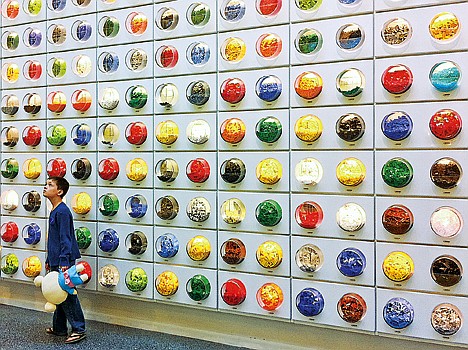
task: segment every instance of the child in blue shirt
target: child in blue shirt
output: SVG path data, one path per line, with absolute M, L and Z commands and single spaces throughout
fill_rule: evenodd
M 71 266 L 75 265 L 75 261 L 81 257 L 74 232 L 73 219 L 71 212 L 67 205 L 62 201 L 69 188 L 69 184 L 66 179 L 58 177 L 51 177 L 47 181 L 42 194 L 52 203 L 52 209 L 49 219 L 49 224 L 47 246 L 46 271 L 65 271 Z M 85 322 L 83 313 L 77 295 L 68 294 L 67 299 L 61 304 L 57 305 L 53 318 L 53 327 L 46 329 L 46 333 L 61 336 L 67 335 L 67 319 L 72 328 L 72 332 L 64 343 L 75 343 L 83 340 L 86 336 Z

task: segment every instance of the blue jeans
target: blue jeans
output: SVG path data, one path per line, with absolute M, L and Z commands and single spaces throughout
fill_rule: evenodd
M 62 303 L 58 305 L 54 313 L 53 318 L 53 329 L 56 333 L 60 333 L 67 334 L 67 319 L 70 324 L 73 332 L 78 333 L 83 333 L 86 331 L 85 326 L 85 321 L 83 312 L 77 295 L 68 294 L 67 299 Z

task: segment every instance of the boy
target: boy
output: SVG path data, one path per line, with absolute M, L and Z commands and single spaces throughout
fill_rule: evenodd
M 81 257 L 75 236 L 73 224 L 73 218 L 69 208 L 62 200 L 68 191 L 69 187 L 69 183 L 66 179 L 58 177 L 51 177 L 47 181 L 42 194 L 51 202 L 52 208 L 49 219 L 49 224 L 47 246 L 47 257 L 45 266 L 47 271 L 64 271 L 75 264 L 76 259 Z M 53 317 L 53 327 L 46 329 L 46 333 L 59 336 L 63 336 L 67 335 L 67 319 L 72 328 L 72 332 L 65 341 L 66 344 L 79 342 L 86 337 L 85 322 L 83 313 L 77 295 L 72 295 L 68 294 L 67 298 L 62 304 L 58 305 Z

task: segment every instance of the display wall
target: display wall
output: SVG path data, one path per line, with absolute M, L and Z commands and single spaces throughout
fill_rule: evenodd
M 468 283 L 462 269 L 468 265 L 468 232 L 463 224 L 468 208 L 468 178 L 462 174 L 468 167 L 468 138 L 462 122 L 468 101 L 468 89 L 463 74 L 468 70 L 467 2 L 405 0 L 401 1 L 335 0 L 327 2 L 299 0 L 215 1 L 124 1 L 8 0 L 2 2 L 1 278 L 30 282 L 44 270 L 48 207 L 41 190 L 47 176 L 65 176 L 72 185 L 65 199 L 73 212 L 77 237 L 83 257 L 93 268 L 93 277 L 83 288 L 108 295 L 115 294 L 310 325 L 454 344 L 468 344 L 468 330 L 461 325 L 468 310 Z

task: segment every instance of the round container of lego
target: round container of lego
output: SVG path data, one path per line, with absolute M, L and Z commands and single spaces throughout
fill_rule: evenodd
M 256 251 L 256 258 L 259 265 L 267 269 L 273 269 L 278 267 L 282 263 L 283 257 L 283 251 L 280 245 L 273 241 L 266 241 L 259 245 Z
M 147 202 L 146 198 L 142 195 L 138 194 L 135 194 L 127 199 L 125 205 L 125 209 L 128 215 L 132 218 L 136 219 L 144 217 L 146 215 L 148 207 L 147 206 Z
M 29 27 L 24 31 L 23 36 L 23 42 L 27 48 L 28 47 L 34 49 L 40 46 L 41 45 L 43 36 L 41 31 L 37 28 Z
M 12 190 L 7 190 L 2 192 L 1 197 L 1 208 L 7 211 L 13 211 L 18 207 L 19 203 L 19 197 L 16 191 Z
M 403 329 L 409 326 L 413 322 L 414 318 L 414 309 L 410 302 L 403 298 L 391 298 L 385 305 L 383 309 L 383 318 L 386 323 L 391 327 L 395 329 Z
M 48 66 L 48 75 L 52 78 L 56 79 L 60 79 L 64 77 L 67 71 L 67 64 L 65 60 L 61 58 L 54 57 L 48 61 L 47 68 Z
M 443 61 L 435 64 L 431 69 L 429 75 L 429 79 L 431 83 L 437 91 L 445 93 L 450 92 L 458 88 L 461 77 L 461 70 L 459 66 L 454 62 L 450 61 Z
M 203 183 L 208 180 L 211 172 L 210 166 L 208 162 L 203 158 L 196 158 L 188 162 L 186 169 L 186 174 L 189 180 L 195 183 Z
M 436 235 L 445 239 L 454 237 L 459 234 L 463 227 L 463 219 L 461 213 L 453 207 L 444 206 L 438 208 L 431 214 L 430 221 L 430 225 L 432 230 Z
M 148 244 L 147 238 L 145 234 L 143 232 L 139 231 L 134 231 L 127 235 L 127 236 L 125 240 L 125 245 L 127 249 L 128 253 L 129 253 L 133 255 L 141 255 L 146 252 L 146 251 Z
M 1 140 L 3 145 L 9 147 L 13 147 L 17 145 L 19 140 L 19 131 L 16 127 L 12 126 L 7 126 L 2 129 L 1 134 Z
M 188 218 L 192 221 L 197 223 L 204 222 L 208 219 L 211 213 L 211 206 L 209 202 L 206 198 L 202 197 L 195 197 L 190 200 L 187 205 L 186 212 Z
M 282 41 L 280 37 L 276 34 L 270 33 L 262 34 L 258 39 L 256 43 L 256 51 L 259 56 L 266 59 L 275 59 L 281 53 L 282 49 Z
M 237 78 L 229 78 L 224 80 L 220 87 L 220 92 L 221 96 L 226 103 L 236 104 L 242 101 L 245 96 L 246 90 L 245 83 L 241 79 Z
M 41 109 L 42 105 L 42 100 L 39 94 L 33 93 L 29 93 L 24 96 L 23 101 L 23 108 L 25 112 L 33 115 L 39 113 Z
M 172 46 L 168 45 L 164 45 L 162 46 L 161 46 L 156 50 L 155 59 L 156 64 L 161 68 L 166 69 L 171 69 L 175 67 L 177 65 L 179 57 L 179 54 L 176 48 Z
M 120 28 L 120 24 L 117 18 L 116 18 L 112 16 L 103 16 L 99 21 L 98 26 L 98 30 L 100 35 L 105 38 L 110 39 L 116 37 L 119 32 Z
M 225 223 L 234 225 L 239 224 L 245 219 L 246 213 L 246 209 L 244 203 L 240 199 L 234 198 L 230 198 L 222 203 L 220 210 L 221 216 Z
M 282 167 L 281 163 L 277 160 L 273 158 L 266 158 L 259 162 L 256 167 L 256 174 L 257 180 L 263 184 L 268 185 L 273 185 L 277 183 L 281 180 L 282 176 Z
M 90 161 L 86 158 L 78 158 L 73 161 L 70 168 L 72 176 L 76 179 L 79 180 L 85 180 L 89 178 L 92 172 L 92 166 Z
M 461 25 L 459 20 L 456 15 L 450 12 L 441 12 L 434 16 L 431 21 L 429 25 L 429 33 L 434 40 L 438 42 L 445 43 L 450 42 L 457 38 L 460 33 L 461 29 Z
M 79 21 L 75 21 L 72 25 L 72 37 L 77 41 L 81 42 L 85 42 L 91 38 L 92 32 L 92 28 L 91 24 L 86 21 L 82 20 L 77 20 Z
M 365 78 L 363 73 L 358 69 L 354 68 L 350 68 L 343 71 L 337 76 L 336 81 L 336 90 L 340 93 L 345 97 L 350 98 L 355 97 L 361 94 L 365 86 Z
M 336 176 L 339 182 L 344 185 L 351 187 L 360 185 L 364 180 L 366 176 L 366 168 L 364 164 L 359 159 L 350 157 L 343 160 L 337 165 L 336 172 Z
M 205 261 L 210 256 L 211 250 L 211 246 L 209 241 L 205 236 L 197 235 L 189 240 L 186 246 L 186 251 L 188 256 L 194 261 Z
M 168 259 L 174 257 L 178 253 L 179 249 L 179 242 L 176 236 L 170 233 L 166 233 L 159 236 L 156 241 L 155 246 L 157 254 L 164 259 Z
M 271 312 L 276 310 L 280 308 L 283 303 L 284 299 L 283 291 L 277 284 L 273 283 L 265 283 L 257 290 L 256 297 L 257 302 L 260 307 L 265 310 Z
M 188 296 L 193 300 L 198 302 L 206 299 L 209 297 L 211 290 L 211 285 L 208 279 L 204 275 L 198 274 L 189 279 L 186 284 L 186 291 Z
M 323 168 L 320 162 L 313 158 L 306 158 L 301 160 L 296 164 L 295 168 L 295 172 L 294 172 L 296 180 L 302 184 L 308 186 L 314 186 L 318 184 L 321 180 L 323 176 Z
M 221 16 L 225 21 L 233 23 L 239 22 L 244 17 L 246 10 L 246 6 L 244 0 L 225 0 L 222 4 L 220 8 L 220 12 Z
M 341 50 L 348 51 L 354 51 L 359 49 L 363 45 L 365 38 L 364 30 L 357 24 L 352 23 L 341 26 L 338 30 L 336 36 L 336 43 Z
M 66 162 L 61 158 L 53 158 L 48 161 L 46 169 L 47 173 L 49 177 L 64 177 L 66 174 Z
M 20 102 L 17 96 L 13 94 L 8 94 L 10 95 L 5 95 L 2 99 L 1 105 L 1 109 L 2 113 L 9 115 L 14 115 L 19 111 L 20 103 Z
M 408 43 L 412 36 L 412 28 L 410 24 L 405 18 L 393 18 L 384 23 L 383 27 L 381 31 L 381 37 L 384 43 L 392 47 L 400 47 Z
M 405 234 L 409 232 L 413 226 L 414 220 L 413 214 L 410 209 L 403 205 L 397 204 L 389 207 L 385 210 L 382 216 L 382 225 L 389 233 L 397 235 Z
M 158 275 L 155 281 L 155 287 L 157 292 L 162 296 L 168 297 L 174 295 L 178 290 L 179 285 L 179 281 L 177 276 L 174 272 L 170 271 L 164 271 Z
M 460 183 L 463 173 L 461 166 L 455 159 L 449 157 L 445 157 L 437 160 L 432 164 L 430 171 L 430 178 L 433 184 L 442 189 L 453 189 Z
M 26 160 L 23 164 L 22 171 L 23 169 L 23 175 L 28 179 L 33 180 L 38 179 L 42 172 L 42 165 L 38 159 L 36 158 L 31 158 Z
M 344 276 L 351 277 L 356 277 L 362 274 L 366 267 L 366 258 L 364 254 L 359 249 L 355 248 L 346 248 L 341 251 L 337 257 L 336 264 L 337 268 Z
M 201 42 L 195 42 L 190 44 L 186 52 L 186 57 L 188 62 L 192 65 L 197 67 L 201 67 L 205 65 L 209 62 L 211 55 L 211 51 L 207 43 Z
M 322 0 L 295 0 L 295 4 L 298 9 L 307 12 L 313 12 L 317 10 L 322 4 Z
M 318 30 L 311 28 L 307 28 L 298 32 L 294 42 L 296 50 L 300 53 L 306 55 L 313 55 L 319 52 L 323 45 L 323 41 L 322 34 Z
M 109 228 L 100 232 L 98 236 L 98 245 L 101 250 L 106 253 L 114 252 L 118 247 L 119 245 L 119 237 L 117 233 L 114 229 L 110 228 Z
M 236 306 L 242 304 L 246 298 L 247 292 L 245 286 L 241 280 L 235 278 L 231 278 L 224 282 L 221 288 L 220 292 L 222 300 L 229 306 Z
M 189 23 L 194 27 L 199 28 L 203 27 L 207 25 L 209 21 L 211 16 L 211 12 L 210 7 L 206 4 L 200 2 L 196 2 L 191 4 L 187 10 L 186 16 Z
M 104 52 L 99 55 L 98 60 L 98 67 L 101 72 L 107 74 L 111 74 L 115 73 L 118 69 L 120 64 L 120 60 L 118 55 L 116 53 L 112 52 Z
M 174 219 L 177 215 L 179 211 L 179 205 L 177 201 L 174 197 L 170 195 L 166 195 L 166 196 L 161 197 L 156 201 L 155 208 L 156 213 L 158 217 L 162 220 L 170 220 Z
M 132 12 L 127 16 L 126 23 L 126 28 L 129 33 L 136 36 L 140 36 L 145 33 L 146 30 L 148 25 L 148 19 L 144 13 L 138 12 Z
M 31 245 L 35 245 L 39 243 L 42 235 L 41 229 L 38 224 L 34 223 L 32 223 L 23 227 L 22 234 L 23 239 L 26 244 Z
M 413 81 L 413 75 L 410 69 L 406 66 L 402 64 L 398 64 L 390 66 L 383 71 L 381 78 L 381 83 L 384 88 L 391 94 L 397 95 L 402 94 L 409 90 L 412 85 Z
M 245 136 L 246 132 L 246 128 L 245 124 L 241 119 L 235 118 L 230 118 L 225 120 L 224 120 L 220 127 L 220 134 L 222 139 L 226 142 L 232 144 L 236 144 L 242 141 Z
M 297 138 L 304 142 L 308 143 L 313 142 L 319 139 L 322 134 L 323 130 L 323 126 L 322 122 L 319 117 L 311 114 L 307 114 L 302 116 L 295 122 L 294 129 L 295 134 Z
M 277 15 L 281 9 L 282 7 L 282 0 L 256 0 L 256 7 L 257 13 L 265 17 L 273 17 Z
M 429 127 L 432 134 L 438 139 L 446 141 L 451 140 L 457 137 L 460 133 L 462 129 L 462 120 L 460 115 L 455 111 L 451 109 L 441 109 L 436 112 L 431 118 L 429 122 Z
M 15 242 L 18 238 L 19 234 L 19 229 L 16 223 L 12 221 L 7 221 L 9 222 L 5 222 L 1 225 L 0 232 L 2 241 L 7 243 L 11 243 Z
M 64 93 L 60 91 L 53 91 L 48 94 L 47 99 L 47 106 L 50 111 L 54 113 L 61 113 L 66 107 L 67 102 L 66 97 Z
M 42 75 L 43 69 L 41 63 L 35 60 L 27 60 L 23 67 L 23 74 L 26 79 L 32 81 L 36 81 L 40 79 Z
M 282 134 L 282 126 L 280 121 L 274 117 L 271 116 L 262 118 L 257 122 L 255 130 L 256 135 L 259 140 L 265 143 L 273 143 L 278 141 Z
M 449 288 L 455 285 L 461 281 L 463 273 L 463 269 L 462 265 L 458 259 L 450 255 L 441 255 L 434 259 L 431 265 L 430 271 L 432 279 L 440 286 Z
M 226 183 L 237 184 L 241 182 L 245 177 L 246 173 L 246 169 L 245 165 L 243 161 L 237 158 L 231 158 L 226 160 L 221 164 L 220 169 L 220 173 L 221 177 Z
M 384 164 L 381 171 L 381 175 L 384 182 L 389 186 L 396 188 L 402 188 L 410 184 L 413 178 L 413 169 L 410 163 L 404 158 L 397 157 L 389 160 Z
M 120 97 L 118 92 L 115 88 L 110 87 L 106 88 L 100 91 L 99 106 L 102 108 L 109 111 L 116 109 L 120 101 Z
M 110 264 L 103 266 L 100 270 L 98 276 L 98 280 L 100 285 L 105 288 L 111 289 L 117 286 L 120 280 L 120 275 L 119 271 L 117 267 L 111 264 Z
M 126 276 L 125 277 L 125 283 L 128 289 L 132 292 L 141 292 L 147 287 L 148 281 L 148 277 L 146 273 L 142 268 L 136 267 L 127 272 Z
M 255 215 L 258 222 L 262 225 L 266 227 L 272 227 L 278 225 L 282 218 L 282 209 L 279 203 L 272 199 L 268 199 L 258 204 L 255 211 Z
M 5 82 L 9 83 L 13 83 L 17 82 L 20 76 L 20 69 L 18 65 L 14 63 L 4 63 L 2 67 L 2 77 Z
M 226 62 L 233 63 L 237 63 L 243 60 L 246 54 L 246 46 L 245 42 L 241 39 L 237 37 L 229 37 L 222 43 L 221 48 L 221 56 Z
M 295 257 L 295 262 L 298 267 L 302 271 L 306 273 L 312 273 L 316 272 L 320 270 L 324 263 L 324 257 L 323 253 L 321 249 L 315 245 L 311 244 L 305 244 L 299 248 L 296 252 Z
M 226 264 L 233 265 L 237 265 L 243 262 L 245 258 L 246 254 L 246 248 L 244 244 L 240 239 L 235 238 L 231 238 L 222 243 L 220 250 L 221 257 Z
M 337 310 L 340 317 L 345 321 L 352 324 L 361 321 L 364 317 L 367 310 L 367 306 L 365 301 L 359 294 L 353 293 L 347 293 L 341 297 L 337 304 Z
M 282 82 L 277 76 L 273 75 L 266 75 L 268 76 L 263 76 L 257 80 L 255 87 L 255 91 L 257 96 L 263 101 L 268 103 L 276 101 L 280 96 L 282 92 Z
M 29 125 L 31 126 L 27 126 L 23 129 L 22 136 L 23 141 L 27 146 L 31 147 L 35 147 L 39 145 L 42 139 L 42 132 L 40 128 L 38 126 L 34 125 Z
M 307 100 L 311 100 L 319 96 L 322 91 L 323 87 L 323 80 L 319 74 L 311 71 L 307 71 L 300 74 L 296 79 L 294 83 L 294 87 L 296 94 L 303 98 Z
M 324 214 L 322 209 L 318 203 L 311 201 L 305 201 L 298 206 L 295 211 L 295 219 L 298 225 L 306 229 L 315 229 L 320 226 L 323 220 Z
M 192 104 L 196 106 L 201 106 L 205 105 L 208 101 L 210 97 L 210 88 L 207 82 L 200 80 L 192 81 L 188 86 L 186 90 L 186 97 L 188 101 Z
M 412 276 L 414 272 L 414 264 L 413 260 L 407 253 L 399 251 L 393 251 L 386 256 L 382 264 L 383 273 L 388 279 L 394 282 L 401 282 L 409 280 Z
M 157 124 L 156 127 L 155 133 L 157 141 L 164 145 L 170 145 L 176 142 L 178 138 L 179 134 L 179 127 L 174 121 L 170 120 L 166 120 Z
M 384 135 L 389 139 L 395 141 L 400 141 L 405 139 L 410 136 L 413 129 L 413 123 L 411 117 L 407 113 L 400 111 L 395 111 L 385 116 L 382 121 L 381 125 L 381 129 Z
M 163 7 L 157 12 L 155 18 L 156 16 L 155 22 L 157 26 L 160 30 L 166 31 L 170 31 L 174 30 L 177 26 L 179 22 L 179 15 L 175 9 L 168 7 Z
M 179 172 L 179 168 L 177 163 L 174 159 L 170 158 L 165 158 L 163 159 L 158 161 L 155 167 L 155 172 L 156 176 L 160 181 L 165 182 L 173 182 L 177 177 Z
M 177 88 L 174 84 L 170 83 L 165 83 L 160 85 L 156 88 L 155 95 L 155 100 L 160 106 L 168 108 L 173 107 L 177 102 L 179 97 L 179 93 Z
M 50 145 L 55 146 L 61 146 L 65 143 L 67 136 L 67 131 L 63 125 L 59 124 L 54 124 L 56 125 L 51 125 L 47 130 L 47 140 Z
M 448 303 L 443 303 L 438 305 L 432 310 L 431 317 L 431 324 L 434 330 L 438 333 L 444 336 L 450 336 L 456 334 L 461 328 L 463 324 L 463 316 L 461 312 L 455 305 Z
M 346 203 L 337 210 L 336 217 L 336 221 L 339 227 L 343 230 L 347 232 L 356 232 L 362 229 L 366 222 L 366 214 L 364 209 L 359 204 L 353 203 Z
M 23 261 L 22 266 L 22 270 L 24 275 L 29 278 L 34 278 L 40 275 L 40 274 L 42 270 L 42 264 L 40 258 L 37 256 L 29 256 Z
M 92 236 L 91 232 L 89 228 L 84 226 L 81 226 L 75 229 L 75 233 L 79 249 L 84 249 L 82 250 L 89 248 L 92 242 Z
M 18 175 L 19 171 L 19 165 L 18 161 L 14 158 L 7 158 L 2 161 L 1 166 L 1 174 L 3 178 L 9 179 L 13 179 Z
M 125 97 L 127 102 L 128 106 L 135 109 L 139 109 L 143 108 L 146 104 L 148 99 L 148 94 L 145 88 L 141 85 L 137 85 L 135 86 L 131 86 L 131 87 L 127 89 Z
M 9 275 L 13 275 L 18 271 L 19 267 L 19 261 L 18 257 L 14 254 L 13 253 L 4 254 L 1 260 L 1 272 L 4 274 Z
M 116 215 L 119 209 L 119 200 L 117 196 L 113 193 L 108 193 L 101 196 L 100 197 L 98 201 L 98 205 L 99 211 L 103 216 L 108 216 L 106 217 L 114 216 Z
M 208 122 L 202 119 L 197 119 L 191 121 L 187 126 L 186 132 L 188 140 L 192 143 L 197 145 L 201 145 L 206 143 L 209 139 L 211 134 L 211 130 L 210 126 Z
M 322 312 L 325 305 L 324 299 L 322 294 L 318 290 L 314 288 L 304 288 L 296 297 L 296 307 L 299 312 L 306 317 L 313 317 L 318 315 Z
M 28 212 L 36 212 L 40 209 L 42 201 L 41 200 L 41 196 L 38 192 L 33 190 L 34 191 L 29 191 L 24 194 L 22 198 L 22 204 L 24 209 Z
M 127 163 L 126 168 L 126 175 L 129 180 L 137 182 L 143 181 L 147 176 L 148 174 L 148 167 L 146 161 L 141 158 L 134 158 Z

